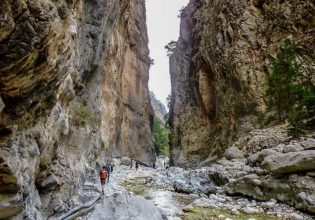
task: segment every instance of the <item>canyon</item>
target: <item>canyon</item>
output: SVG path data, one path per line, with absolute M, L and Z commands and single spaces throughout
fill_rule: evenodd
M 189 219 L 189 215 L 200 208 L 221 210 L 213 219 L 231 212 L 237 217 L 243 211 L 249 219 L 251 214 L 291 219 L 311 219 L 315 212 L 315 152 L 315 135 L 313 130 L 297 139 L 287 134 L 285 124 L 267 126 L 261 123 L 262 118 L 270 115 L 266 95 L 266 80 L 273 61 L 286 38 L 297 44 L 297 57 L 314 86 L 315 79 L 315 6 L 312 0 L 235 0 L 231 1 L 215 0 L 191 0 L 187 6 L 180 11 L 180 37 L 173 45 L 170 57 L 170 74 L 172 85 L 168 123 L 170 130 L 170 159 L 156 158 L 152 130 L 155 116 L 164 120 L 165 108 L 150 92 L 148 86 L 150 62 L 146 18 L 145 0 L 1 0 L 0 5 L 0 219 L 56 219 L 100 197 L 98 172 L 106 162 L 112 161 L 117 169 L 105 197 L 96 203 L 94 211 L 82 214 L 85 219 L 101 219 L 104 206 L 112 207 L 107 219 L 115 219 L 126 215 L 142 220 L 150 216 L 154 219 Z M 155 205 L 144 199 L 126 191 L 134 191 L 134 184 L 138 184 L 141 192 L 147 190 L 162 190 L 162 195 Z M 170 195 L 185 197 L 185 207 L 177 204 L 177 200 L 169 200 Z M 144 166 L 137 172 L 128 169 L 132 160 Z M 158 169 L 147 168 L 155 162 Z M 166 205 L 174 205 L 173 210 L 167 210 Z M 160 201 L 169 201 L 161 205 Z

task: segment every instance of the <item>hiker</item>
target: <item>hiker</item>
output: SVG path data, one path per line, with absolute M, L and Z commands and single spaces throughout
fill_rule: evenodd
M 132 169 L 133 165 L 133 160 L 131 158 L 130 169 Z
M 156 169 L 155 162 L 153 164 L 153 168 Z
M 111 170 L 112 167 L 109 161 L 108 161 L 106 165 L 107 179 L 107 184 L 109 182 Z
M 138 170 L 139 164 L 137 160 L 135 166 L 136 168 L 136 172 Z
M 102 193 L 104 194 L 105 185 L 107 176 L 106 166 L 103 166 L 102 170 L 100 172 L 100 177 L 102 188 Z
M 111 173 L 113 173 L 114 164 L 111 163 Z

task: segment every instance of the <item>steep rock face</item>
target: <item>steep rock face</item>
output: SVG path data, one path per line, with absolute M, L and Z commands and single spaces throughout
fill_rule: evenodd
M 160 119 L 160 120 L 165 121 L 165 116 L 167 113 L 166 109 L 164 105 L 161 101 L 157 99 L 154 93 L 150 91 L 150 96 L 151 104 L 153 109 L 154 115 Z
M 285 39 L 290 38 L 297 44 L 297 51 L 299 59 L 303 61 L 306 73 L 310 74 L 314 73 L 314 28 L 315 7 L 312 1 L 257 1 L 243 0 L 239 1 L 205 0 L 191 0 L 189 4 L 181 13 L 181 30 L 180 37 L 170 59 L 170 70 L 172 85 L 172 95 L 170 113 L 172 163 L 176 165 L 188 165 L 202 159 L 213 160 L 215 156 L 224 152 L 225 147 L 238 137 L 260 126 L 259 121 L 259 116 L 266 112 L 265 95 L 265 80 L 271 60 L 276 54 Z
M 110 153 L 114 156 L 124 155 L 145 163 L 152 163 L 155 159 L 155 151 L 153 145 L 153 140 L 151 134 L 151 126 L 153 122 L 153 111 L 150 103 L 148 87 L 149 73 L 149 54 L 144 1 L 128 2 L 130 1 L 121 1 L 121 10 L 123 11 L 117 19 L 115 29 L 111 37 L 110 45 L 110 49 L 105 67 L 105 76 L 102 87 L 102 106 L 103 110 L 101 127 L 103 140 L 105 140 L 105 146 L 108 147 Z
M 16 215 L 16 218 L 41 219 L 60 213 L 78 203 L 77 194 L 88 175 L 97 175 L 96 169 L 111 155 L 128 155 L 146 163 L 154 162 L 155 157 L 150 128 L 152 114 L 147 86 L 149 64 L 145 23 L 145 12 L 144 1 L 125 1 L 109 0 L 91 1 L 53 0 L 19 1 L 4 0 L 0 2 L 0 115 L 0 218 Z

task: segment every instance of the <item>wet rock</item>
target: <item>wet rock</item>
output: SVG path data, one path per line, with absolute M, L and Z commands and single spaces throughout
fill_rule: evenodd
M 224 156 L 225 157 L 230 160 L 233 159 L 237 159 L 244 158 L 244 152 L 240 150 L 234 146 L 233 146 L 229 148 L 225 151 Z
M 282 154 L 273 155 L 266 157 L 262 163 L 262 167 L 267 171 L 276 174 L 293 173 L 298 172 L 302 172 L 315 170 L 315 150 L 307 150 L 305 151 L 293 152 Z

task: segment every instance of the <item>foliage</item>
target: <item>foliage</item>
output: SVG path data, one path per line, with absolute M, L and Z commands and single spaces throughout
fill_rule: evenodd
M 169 154 L 168 149 L 169 149 L 168 142 L 168 131 L 165 127 L 164 122 L 157 117 L 155 116 L 154 118 L 153 133 L 155 148 L 157 155 L 159 155 L 162 153 L 163 155 L 167 155 Z
M 267 91 L 269 106 L 276 111 L 278 121 L 283 121 L 287 118 L 291 126 L 288 132 L 292 135 L 297 135 L 303 133 L 306 129 L 302 119 L 314 116 L 315 102 L 315 87 L 311 80 L 304 72 L 301 64 L 298 63 L 296 59 L 296 47 L 290 40 L 286 40 L 283 45 L 279 54 L 276 59 L 272 60 L 272 68 L 267 80 L 269 89 Z
M 71 115 L 70 118 L 73 123 L 78 126 L 82 126 L 89 125 L 93 127 L 94 128 L 99 127 L 100 121 L 100 120 L 96 113 L 88 108 L 86 105 L 82 104 L 79 104 L 75 106 Z
M 149 65 L 150 67 L 154 65 L 154 59 L 150 58 L 149 59 Z
M 177 46 L 177 42 L 176 41 L 172 41 L 168 43 L 165 47 L 165 48 L 167 52 L 167 56 L 171 56 L 175 50 Z

